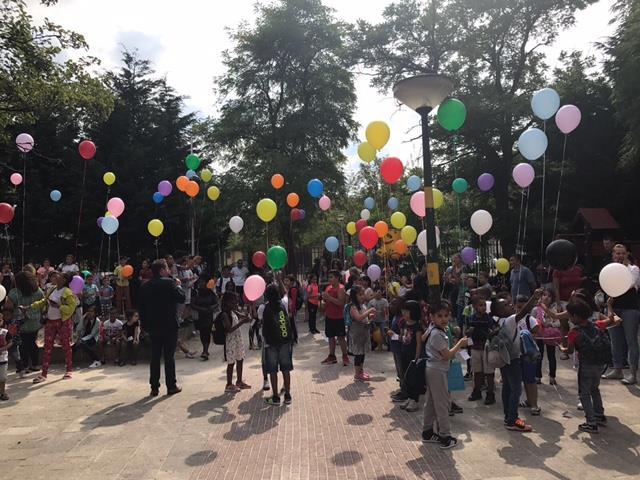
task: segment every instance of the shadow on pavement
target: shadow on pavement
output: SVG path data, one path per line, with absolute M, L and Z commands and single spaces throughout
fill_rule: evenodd
M 118 403 L 105 408 L 90 415 L 80 423 L 84 425 L 83 430 L 90 430 L 95 428 L 122 425 L 139 419 L 152 409 L 156 405 L 166 400 L 170 396 L 164 396 L 157 398 L 146 396 L 135 402 L 130 404 Z
M 233 395 L 229 394 L 223 394 L 219 396 L 209 399 L 198 401 L 188 406 L 187 411 L 189 415 L 188 418 L 200 418 L 218 410 L 231 400 L 233 399 Z
M 249 419 L 242 421 L 233 421 L 230 430 L 223 434 L 223 438 L 227 440 L 240 442 L 245 440 L 254 435 L 259 435 L 277 426 L 279 422 L 280 417 L 286 413 L 288 407 L 283 405 L 277 406 L 269 406 L 264 401 L 262 390 L 258 390 L 250 399 L 243 402 L 238 405 L 238 415 L 248 415 Z
M 366 425 L 371 424 L 373 420 L 373 416 L 368 414 L 356 414 L 347 418 L 347 424 L 355 426 L 362 426 Z
M 361 462 L 363 458 L 361 453 L 357 451 L 349 450 L 347 451 L 340 452 L 333 456 L 331 460 L 332 463 L 337 466 L 351 466 Z
M 205 450 L 203 451 L 195 452 L 185 459 L 185 464 L 194 467 L 201 466 L 213 462 L 217 457 L 217 452 L 209 450 Z
M 635 476 L 640 474 L 640 453 L 637 448 L 640 444 L 640 436 L 628 427 L 620 422 L 616 417 L 608 417 L 608 425 L 601 428 L 600 438 L 596 435 L 592 436 L 588 434 L 580 434 L 585 436 L 582 441 L 594 452 L 584 456 L 584 461 L 590 465 L 605 470 L 613 470 L 631 476 Z
M 102 396 L 110 395 L 118 391 L 115 389 L 110 389 L 100 390 L 94 391 L 90 389 L 71 389 L 58 392 L 54 395 L 59 397 L 66 396 L 78 398 L 90 398 Z

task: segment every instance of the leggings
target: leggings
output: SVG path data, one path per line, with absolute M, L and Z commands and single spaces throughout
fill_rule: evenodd
M 203 348 L 203 352 L 208 352 L 211 340 L 212 329 L 213 325 L 213 317 L 209 314 L 206 319 L 199 319 L 197 327 L 198 327 L 201 342 Z
M 25 366 L 29 365 L 32 367 L 39 365 L 39 354 L 38 347 L 36 343 L 37 336 L 37 332 L 21 332 L 20 336 L 21 336 L 22 341 L 20 345 L 20 354 L 23 362 Z
M 358 366 L 362 366 L 364 362 L 365 356 L 364 354 L 360 355 L 355 355 L 354 358 L 354 365 L 360 367 Z
M 307 302 L 307 306 L 309 315 L 309 331 L 314 332 L 317 330 L 316 324 L 316 320 L 318 308 L 318 305 L 313 303 Z
M 44 327 L 45 339 L 42 368 L 42 376 L 46 378 L 48 371 L 55 338 L 59 335 L 61 345 L 65 355 L 66 373 L 72 372 L 72 349 L 71 345 L 72 329 L 73 323 L 71 319 L 64 321 L 60 320 L 47 320 Z
M 556 358 L 556 346 L 554 345 L 545 344 L 542 340 L 537 340 L 537 344 L 541 354 L 541 357 L 537 363 L 537 367 L 536 378 L 542 378 L 542 361 L 543 363 L 545 348 L 546 350 L 548 359 L 549 367 L 549 374 L 550 378 L 555 378 L 557 365 Z

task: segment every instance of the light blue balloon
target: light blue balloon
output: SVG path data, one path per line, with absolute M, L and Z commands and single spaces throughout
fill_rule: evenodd
M 322 196 L 323 192 L 324 189 L 323 184 L 319 179 L 313 179 L 308 182 L 307 187 L 308 193 L 314 198 L 319 198 Z
M 548 140 L 546 134 L 541 130 L 537 128 L 529 128 L 521 134 L 518 140 L 518 150 L 524 158 L 531 161 L 540 158 L 546 151 L 548 144 Z
M 188 170 L 186 173 L 187 178 L 192 179 L 198 176 L 196 172 L 192 170 Z
M 118 230 L 119 224 L 118 219 L 112 216 L 108 216 L 103 218 L 101 226 L 103 230 L 106 234 L 110 235 L 114 233 Z
M 533 94 L 531 101 L 531 105 L 534 115 L 543 120 L 547 120 L 554 116 L 560 106 L 560 98 L 557 92 L 550 88 L 544 88 L 537 91 Z
M 330 236 L 326 238 L 325 243 L 325 247 L 329 252 L 333 253 L 337 251 L 339 247 L 339 240 L 334 236 Z
M 61 199 L 62 195 L 60 191 L 58 190 L 52 190 L 50 193 L 50 197 L 52 201 L 57 202 Z
M 164 196 L 159 192 L 155 192 L 153 195 L 153 200 L 156 204 L 160 204 L 164 200 Z
M 375 200 L 371 197 L 367 197 L 364 201 L 364 207 L 369 210 L 373 210 L 375 207 Z
M 418 176 L 414 175 L 411 175 L 407 180 L 406 185 L 410 192 L 414 192 L 420 189 L 422 185 L 422 181 Z
M 389 209 L 394 210 L 398 209 L 399 203 L 398 199 L 394 197 L 390 197 L 388 200 L 387 204 Z

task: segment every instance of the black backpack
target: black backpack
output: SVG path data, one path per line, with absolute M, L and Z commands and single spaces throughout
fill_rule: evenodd
M 611 341 L 606 331 L 601 330 L 591 325 L 591 328 L 579 328 L 581 335 L 578 349 L 581 361 L 586 364 L 595 365 L 608 365 L 611 360 Z
M 219 345 L 225 345 L 226 341 L 226 333 L 224 327 L 224 323 L 223 318 L 224 312 L 220 312 L 214 319 L 213 340 L 214 344 Z

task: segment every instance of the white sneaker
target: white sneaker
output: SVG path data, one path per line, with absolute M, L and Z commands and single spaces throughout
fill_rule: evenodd
M 579 411 L 583 411 L 584 409 L 582 404 L 581 402 L 577 404 L 577 408 Z
M 406 408 L 404 409 L 408 412 L 413 412 L 417 411 L 419 407 L 418 403 L 412 400 L 410 400 Z
M 263 385 L 263 391 L 267 391 L 270 390 L 270 386 L 269 381 L 265 381 Z
M 25 377 L 26 373 L 26 371 L 24 370 L 22 370 L 18 372 L 18 377 L 22 379 L 23 378 Z
M 98 360 L 95 361 L 89 365 L 89 368 L 96 368 L 101 366 L 101 362 Z

